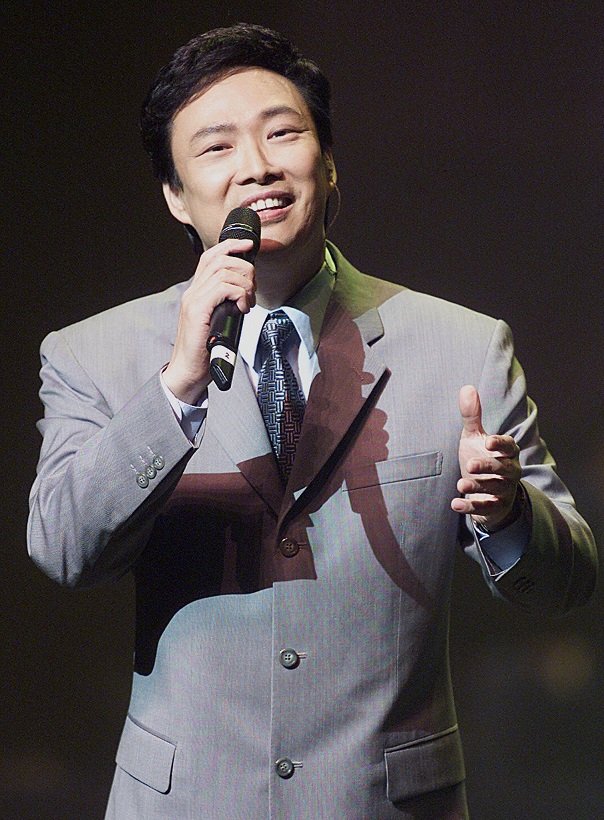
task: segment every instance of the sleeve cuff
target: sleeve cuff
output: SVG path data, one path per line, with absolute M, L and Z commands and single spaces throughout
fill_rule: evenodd
M 192 406 L 178 399 L 170 390 L 165 383 L 162 370 L 160 373 L 161 386 L 184 433 L 190 441 L 194 443 L 204 421 L 207 413 L 207 406 L 208 402 L 207 391 L 202 398 L 200 405 Z
M 531 530 L 530 502 L 520 483 L 519 491 L 522 495 L 521 512 L 518 518 L 508 526 L 494 532 L 489 532 L 475 523 L 470 519 L 476 545 L 485 559 L 490 571 L 494 575 L 509 569 L 521 558 L 530 540 Z

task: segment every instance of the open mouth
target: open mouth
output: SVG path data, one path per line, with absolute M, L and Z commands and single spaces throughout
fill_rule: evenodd
M 292 203 L 292 199 L 289 197 L 281 196 L 279 197 L 268 197 L 264 199 L 258 199 L 249 204 L 250 208 L 258 213 L 266 211 L 282 209 L 286 207 Z

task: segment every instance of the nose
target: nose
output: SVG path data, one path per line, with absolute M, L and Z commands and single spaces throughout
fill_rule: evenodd
M 236 177 L 236 182 L 241 185 L 253 183 L 262 184 L 268 184 L 282 178 L 282 173 L 274 164 L 267 155 L 266 148 L 255 139 L 249 139 L 240 147 L 239 168 Z

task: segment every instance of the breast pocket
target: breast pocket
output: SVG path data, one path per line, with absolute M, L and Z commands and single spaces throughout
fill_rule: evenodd
M 443 456 L 440 451 L 415 454 L 395 458 L 356 468 L 346 474 L 343 491 L 353 491 L 378 485 L 382 485 L 441 475 L 442 471 Z
M 145 729 L 135 722 L 128 715 L 121 737 L 116 757 L 116 764 L 135 779 L 147 785 L 158 792 L 166 794 L 170 789 L 173 765 L 176 748 L 175 744 Z

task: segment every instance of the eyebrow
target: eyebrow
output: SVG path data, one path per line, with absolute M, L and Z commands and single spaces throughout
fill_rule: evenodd
M 189 142 L 191 145 L 201 138 L 215 134 L 232 132 L 236 130 L 234 124 L 230 123 L 220 123 L 213 125 L 200 128 L 193 134 Z
M 197 130 L 192 136 L 189 142 L 190 146 L 200 139 L 217 134 L 233 133 L 238 129 L 234 123 L 224 122 L 202 127 Z M 277 116 L 284 114 L 294 115 L 301 120 L 306 120 L 298 110 L 286 105 L 279 105 L 263 110 L 258 117 L 263 121 L 267 121 Z
M 281 114 L 290 114 L 294 115 L 300 119 L 304 119 L 303 115 L 298 110 L 286 105 L 281 105 L 272 107 L 261 112 L 260 118 L 265 121 Z

